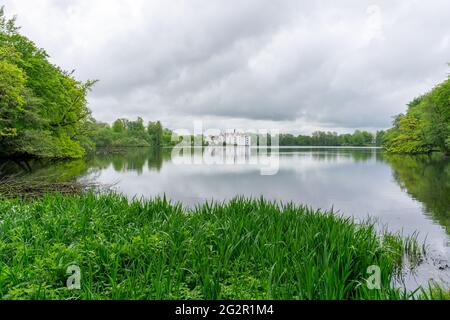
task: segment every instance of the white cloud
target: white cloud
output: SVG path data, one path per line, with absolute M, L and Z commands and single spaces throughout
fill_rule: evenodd
M 203 119 L 211 127 L 260 127 L 279 128 L 295 132 L 310 132 L 316 129 L 326 129 L 342 131 L 358 128 L 376 129 L 389 126 L 393 115 L 404 111 L 406 103 L 414 97 L 426 91 L 446 77 L 450 48 L 450 2 L 442 0 L 428 1 L 409 0 L 379 1 L 344 0 L 339 2 L 322 0 L 294 0 L 278 1 L 244 0 L 237 3 L 223 0 L 219 1 L 72 0 L 68 1 L 44 0 L 5 0 L 7 13 L 19 15 L 18 23 L 23 26 L 23 32 L 49 52 L 54 62 L 67 70 L 77 69 L 77 76 L 83 79 L 101 79 L 90 98 L 90 105 L 97 119 L 109 121 L 121 116 L 134 117 L 141 115 L 147 120 L 160 119 L 170 127 L 191 127 L 193 119 Z

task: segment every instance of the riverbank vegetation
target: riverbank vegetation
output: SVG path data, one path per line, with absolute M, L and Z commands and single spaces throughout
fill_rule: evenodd
M 111 127 L 108 123 L 94 123 L 90 124 L 90 129 L 87 133 L 90 140 L 94 142 L 96 149 L 116 149 L 134 147 L 151 147 L 158 148 L 175 146 L 179 141 L 172 141 L 173 135 L 171 131 L 163 127 L 160 121 L 150 122 L 146 125 L 143 119 L 138 117 L 134 122 L 124 118 L 116 120 Z
M 280 135 L 280 146 L 357 146 L 362 147 L 381 146 L 383 139 L 384 131 L 379 131 L 375 134 L 370 132 L 357 130 L 352 134 L 339 134 L 335 132 L 328 132 L 318 131 L 309 136 L 307 135 L 301 135 L 295 136 L 291 134 L 284 134 Z
M 394 127 L 387 132 L 384 138 L 384 145 L 389 153 L 404 153 L 408 154 L 429 153 L 435 151 L 439 151 L 446 154 L 450 154 L 450 79 L 447 79 L 429 92 L 415 99 L 409 103 L 406 114 L 401 114 L 396 117 L 394 121 Z
M 84 141 L 79 135 L 85 122 L 89 117 L 90 113 L 87 107 L 86 95 L 96 81 L 79 82 L 74 78 L 72 73 L 64 71 L 49 62 L 47 53 L 35 45 L 31 40 L 20 34 L 14 19 L 8 20 L 5 16 L 3 8 L 0 9 L 0 156 L 6 156 L 33 155 L 43 157 L 68 158 L 80 158 L 84 153 L 83 145 Z
M 124 197 L 113 194 L 97 195 L 89 193 L 75 196 L 49 195 L 30 201 L 20 199 L 0 201 L 0 296 L 4 299 L 275 299 L 401 299 L 409 296 L 391 286 L 393 278 L 398 271 L 405 253 L 416 260 L 422 252 L 413 239 L 406 240 L 391 234 L 377 235 L 373 224 L 357 224 L 350 219 L 341 217 L 329 212 L 316 211 L 290 204 L 282 205 L 260 200 L 236 199 L 224 204 L 206 204 L 193 209 L 187 209 L 162 199 L 129 201 Z M 67 267 L 77 265 L 81 271 L 81 289 L 73 291 L 66 289 Z M 369 290 L 365 282 L 370 276 L 367 271 L 373 264 L 381 267 L 381 290 Z

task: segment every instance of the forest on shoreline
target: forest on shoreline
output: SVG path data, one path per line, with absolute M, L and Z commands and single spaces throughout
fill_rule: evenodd
M 417 154 L 422 153 L 430 153 L 434 151 L 438 151 L 446 154 L 450 154 L 450 77 L 442 83 L 438 85 L 429 92 L 415 99 L 408 104 L 408 108 L 406 114 L 401 114 L 395 117 L 393 128 L 387 131 L 384 137 L 383 145 L 389 153 Z

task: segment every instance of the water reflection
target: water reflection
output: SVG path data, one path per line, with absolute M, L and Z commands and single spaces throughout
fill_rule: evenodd
M 137 148 L 134 148 L 116 153 L 109 153 L 99 154 L 87 158 L 86 161 L 91 168 L 98 169 L 105 169 L 112 166 L 115 171 L 119 173 L 122 172 L 136 172 L 139 176 L 144 173 L 146 168 L 150 171 L 154 170 L 158 172 L 162 169 L 164 161 L 170 161 L 171 157 L 171 151 L 167 149 Z
M 216 198 L 221 199 L 238 194 L 258 195 L 263 194 L 270 197 L 282 192 L 281 198 L 288 200 L 305 200 L 307 204 L 317 205 L 311 190 L 322 199 L 322 205 L 325 199 L 335 200 L 342 203 L 356 198 L 356 194 L 364 193 L 367 200 L 370 194 L 377 193 L 376 199 L 380 201 L 380 195 L 392 200 L 393 194 L 389 195 L 383 190 L 389 185 L 386 173 L 390 174 L 401 190 L 423 205 L 424 212 L 450 232 L 450 160 L 440 155 L 424 156 L 386 156 L 378 149 L 312 148 L 281 148 L 276 153 L 280 158 L 281 173 L 274 177 L 259 177 L 256 172 L 260 150 L 254 148 L 238 147 L 225 148 L 213 147 L 200 150 L 201 162 L 195 161 L 198 151 L 194 151 L 187 156 L 192 160 L 176 168 L 173 163 L 182 163 L 171 157 L 185 157 L 186 154 L 178 154 L 168 149 L 157 149 L 137 148 L 114 154 L 108 153 L 96 155 L 83 160 L 50 162 L 41 160 L 23 161 L 5 161 L 0 163 L 0 176 L 15 173 L 21 173 L 31 177 L 62 181 L 71 181 L 97 173 L 108 172 L 120 181 L 121 174 L 132 173 L 138 176 L 157 174 L 174 180 L 168 189 L 159 188 L 155 194 L 145 194 L 151 196 L 161 193 L 169 193 L 176 188 L 177 180 L 189 176 L 191 186 L 195 184 L 196 189 L 204 189 L 204 199 Z M 127 187 L 125 179 L 120 187 L 126 191 Z M 179 192 L 187 195 L 189 191 Z M 271 149 L 266 152 L 271 155 Z M 145 193 L 145 189 L 138 193 Z
M 206 192 L 201 198 L 207 199 L 214 198 L 223 199 L 237 194 L 258 195 L 262 194 L 270 197 L 281 193 L 281 199 L 289 200 L 304 200 L 307 204 L 318 205 L 311 191 L 322 199 L 322 205 L 327 198 L 341 203 L 355 199 L 356 194 L 364 193 L 367 200 L 375 191 L 377 200 L 383 195 L 392 200 L 393 194 L 389 195 L 382 191 L 390 184 L 383 180 L 389 171 L 397 185 L 413 199 L 421 203 L 426 213 L 450 232 L 450 160 L 440 155 L 426 156 L 386 156 L 378 149 L 312 148 L 281 148 L 276 153 L 280 158 L 281 172 L 275 177 L 259 177 L 256 172 L 260 150 L 254 148 L 236 147 L 227 148 L 213 147 L 200 150 L 201 162 L 195 161 L 198 151 L 194 151 L 187 156 L 192 160 L 177 168 L 172 163 L 182 163 L 171 157 L 186 157 L 186 154 L 178 154 L 168 149 L 157 149 L 137 148 L 114 154 L 108 153 L 96 155 L 83 160 L 50 162 L 41 160 L 23 161 L 5 161 L 0 163 L 0 176 L 15 173 L 21 173 L 31 177 L 57 181 L 71 181 L 97 173 L 102 178 L 102 171 L 112 173 L 120 182 L 121 174 L 132 173 L 138 176 L 160 173 L 166 168 L 168 172 L 162 172 L 161 177 L 174 179 L 168 189 L 159 188 L 155 194 L 145 194 L 145 190 L 137 190 L 145 195 L 152 196 L 162 193 L 169 193 L 176 188 L 177 182 L 182 177 L 189 176 L 190 184 Z M 127 187 L 125 179 L 120 187 L 126 191 Z M 185 198 L 189 192 L 183 191 Z M 367 208 L 358 208 L 363 210 L 367 213 Z M 271 149 L 266 152 L 271 155 Z
M 394 177 L 399 186 L 413 198 L 423 204 L 425 213 L 429 215 L 437 222 L 445 228 L 450 235 L 450 160 L 440 155 L 425 156 L 389 156 L 385 159 L 393 169 Z
M 69 161 L 58 161 L 38 160 L 9 160 L 0 162 L 0 178 L 7 176 L 14 176 L 18 178 L 31 179 L 35 180 L 42 179 L 49 182 L 60 182 L 73 181 L 82 176 L 88 174 L 89 168 L 89 163 L 84 159 Z
M 258 171 L 258 157 L 262 150 L 242 147 L 223 148 L 215 147 L 192 151 L 188 156 L 193 160 L 177 166 L 177 157 L 187 156 L 168 149 L 154 149 L 138 148 L 115 154 L 99 154 L 83 160 L 60 162 L 33 161 L 27 162 L 4 162 L 0 164 L 0 175 L 19 171 L 33 177 L 62 181 L 68 181 L 84 178 L 96 179 L 108 183 L 118 182 L 118 189 L 128 195 L 156 196 L 164 193 L 189 205 L 210 199 L 223 200 L 239 195 L 256 196 L 263 195 L 271 199 L 300 202 L 316 207 L 328 208 L 332 206 L 342 211 L 362 218 L 370 215 L 384 218 L 401 227 L 410 211 L 422 211 L 450 233 L 450 160 L 442 156 L 386 156 L 378 149 L 324 148 L 281 148 L 276 153 L 280 158 L 280 171 L 276 176 L 262 177 Z M 201 161 L 194 160 L 200 152 Z M 137 182 L 142 189 L 133 187 Z M 272 156 L 271 149 L 266 152 Z

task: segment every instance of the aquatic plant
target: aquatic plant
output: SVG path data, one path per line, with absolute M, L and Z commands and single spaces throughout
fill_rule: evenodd
M 392 287 L 393 278 L 405 254 L 418 255 L 417 250 L 407 250 L 418 247 L 410 244 L 415 241 L 391 234 L 379 235 L 372 224 L 360 224 L 331 212 L 317 211 L 302 206 L 269 202 L 263 199 L 250 199 L 238 198 L 225 203 L 206 203 L 193 209 L 171 203 L 164 198 L 130 201 L 121 195 L 87 193 L 78 195 L 51 194 L 32 200 L 13 199 L 0 201 L 0 296 L 4 299 L 394 299 L 409 298 L 408 294 Z M 78 266 L 81 273 L 80 290 L 67 289 L 68 266 Z M 381 272 L 379 290 L 368 289 L 366 280 L 371 276 L 367 269 L 376 265 Z

